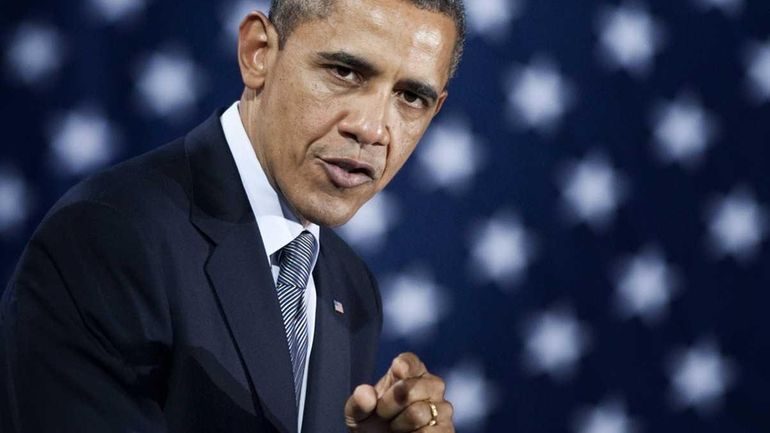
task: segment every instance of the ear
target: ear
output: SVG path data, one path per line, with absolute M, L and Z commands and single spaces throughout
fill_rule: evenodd
M 445 101 L 448 96 L 448 92 L 447 90 L 443 90 L 439 96 L 435 106 L 433 116 L 436 116 L 440 111 Z
M 278 48 L 278 37 L 276 29 L 266 16 L 261 11 L 252 11 L 244 18 L 239 27 L 238 44 L 238 59 L 241 75 L 245 86 L 251 89 L 258 90 L 263 86 L 266 76 L 274 61 Z

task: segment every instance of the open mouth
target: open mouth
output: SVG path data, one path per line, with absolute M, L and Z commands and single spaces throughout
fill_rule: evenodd
M 322 164 L 329 178 L 334 185 L 341 188 L 353 188 L 364 184 L 374 180 L 374 170 L 372 166 L 366 163 L 346 158 L 321 158 Z

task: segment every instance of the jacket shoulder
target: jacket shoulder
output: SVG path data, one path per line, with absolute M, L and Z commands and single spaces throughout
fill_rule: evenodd
M 64 194 L 50 210 L 49 215 L 57 213 L 60 209 L 84 202 L 94 202 L 109 206 L 126 214 L 146 218 L 155 219 L 171 211 L 189 213 L 190 182 L 183 137 L 178 139 L 145 153 L 122 162 L 87 178 L 74 186 Z

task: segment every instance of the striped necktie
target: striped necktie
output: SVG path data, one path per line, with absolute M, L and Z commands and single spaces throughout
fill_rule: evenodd
M 282 249 L 279 262 L 280 270 L 277 280 L 277 292 L 287 339 L 294 377 L 295 397 L 298 406 L 301 391 L 308 344 L 306 305 L 304 294 L 310 271 L 311 264 L 316 247 L 316 241 L 313 235 L 308 231 L 304 231 Z

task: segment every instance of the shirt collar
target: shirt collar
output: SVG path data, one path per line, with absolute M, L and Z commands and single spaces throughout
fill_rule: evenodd
M 319 228 L 318 224 L 310 223 L 306 228 L 302 225 L 281 197 L 271 186 L 255 153 L 239 115 L 239 101 L 235 101 L 221 116 L 220 119 L 226 140 L 234 159 L 251 207 L 256 219 L 268 259 L 290 242 L 304 230 L 310 231 L 314 236 L 318 245 L 320 246 Z M 318 247 L 313 257 L 317 257 Z

